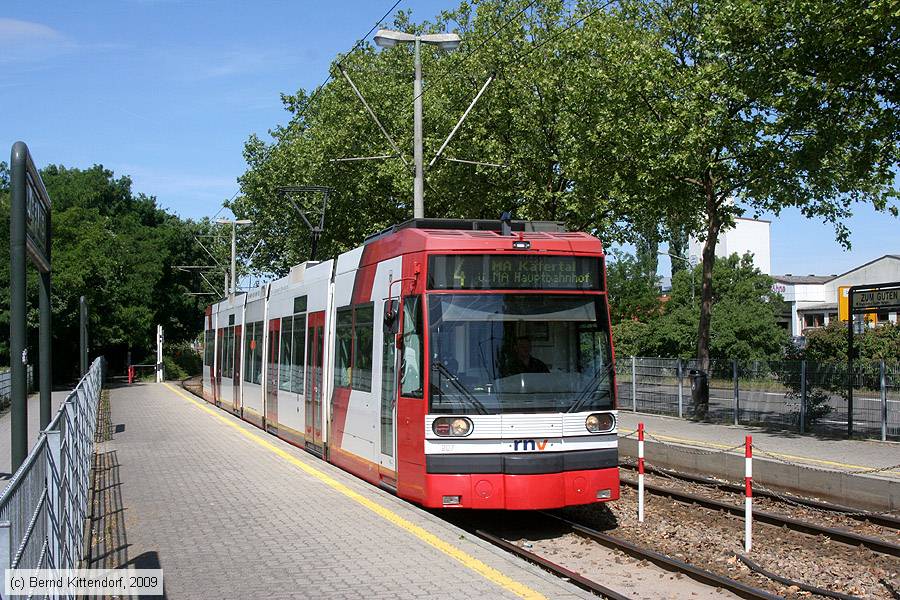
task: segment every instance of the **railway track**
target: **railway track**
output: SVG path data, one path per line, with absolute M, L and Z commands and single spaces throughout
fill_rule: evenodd
M 890 529 L 900 530 L 900 517 L 888 514 L 881 514 L 846 506 L 834 504 L 802 497 L 790 493 L 776 494 L 755 487 L 753 491 L 754 498 L 764 498 L 781 503 L 799 505 L 817 511 L 832 513 L 851 519 L 876 525 Z M 657 474 L 710 488 L 715 488 L 724 492 L 739 494 L 743 494 L 744 490 L 743 484 L 737 484 L 706 477 L 645 465 L 645 471 L 650 474 Z M 637 472 L 636 465 L 622 463 L 619 468 Z
M 891 556 L 900 557 L 900 544 L 877 538 L 814 523 L 754 508 L 753 520 L 811 535 L 820 535 L 853 546 L 860 546 Z M 645 482 L 644 487 L 646 492 L 659 496 L 664 496 L 674 500 L 740 516 L 744 515 L 744 507 L 732 503 Z M 620 482 L 633 488 L 637 488 L 637 482 L 623 477 Z
M 773 600 L 781 597 L 764 590 L 756 588 L 668 556 L 551 513 L 534 513 L 540 515 L 549 523 L 562 527 L 564 532 L 573 534 L 609 550 L 625 554 L 638 561 L 649 563 L 664 571 L 686 577 L 704 587 L 711 596 L 718 597 L 725 589 L 736 597 L 752 600 Z M 577 586 L 610 600 L 631 599 L 637 597 L 595 581 L 547 557 L 517 545 L 499 534 L 484 528 L 475 528 L 473 534 L 562 578 L 567 579 Z M 697 592 L 682 590 L 684 596 L 696 596 Z M 641 597 L 655 597 L 655 593 L 651 591 Z M 684 588 L 684 583 L 668 584 Z M 546 530 L 553 531 L 556 527 L 547 526 Z
M 475 530 L 475 534 L 482 539 L 507 551 L 550 572 L 559 577 L 567 579 L 577 586 L 589 591 L 609 600 L 632 600 L 632 596 L 627 596 L 597 582 L 585 577 L 533 552 L 531 552 L 512 543 L 495 534 L 482 530 Z

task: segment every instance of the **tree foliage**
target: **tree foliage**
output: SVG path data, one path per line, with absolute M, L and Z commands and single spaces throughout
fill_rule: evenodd
M 772 279 L 754 267 L 751 255 L 740 257 L 735 254 L 717 261 L 713 275 L 715 309 L 712 320 L 710 350 L 713 359 L 764 360 L 782 358 L 789 342 L 788 333 L 777 323 L 784 307 L 781 297 L 772 291 Z M 671 295 L 659 314 L 638 326 L 630 326 L 614 330 L 614 340 L 618 347 L 620 332 L 629 350 L 636 355 L 691 358 L 695 358 L 697 328 L 699 319 L 699 299 L 691 297 L 691 277 L 700 277 L 700 266 L 693 270 L 682 270 L 675 275 Z
M 446 150 L 445 157 L 499 164 L 503 167 L 486 167 L 440 160 L 426 171 L 425 208 L 428 217 L 496 218 L 509 209 L 519 218 L 562 220 L 572 228 L 600 233 L 608 240 L 622 234 L 609 193 L 609 178 L 605 172 L 581 173 L 575 138 L 585 134 L 582 111 L 574 105 L 571 83 L 581 63 L 571 40 L 581 32 L 577 14 L 571 14 L 561 0 L 546 0 L 538 2 L 487 0 L 475 3 L 463 2 L 457 9 L 439 15 L 435 21 L 415 24 L 402 12 L 391 27 L 416 32 L 456 30 L 464 41 L 457 52 L 445 54 L 423 47 L 425 160 L 427 164 L 485 81 L 493 74 L 494 80 Z M 278 197 L 278 186 L 305 184 L 327 185 L 334 188 L 321 250 L 328 256 L 360 243 L 366 235 L 412 216 L 412 170 L 399 159 L 334 163 L 333 159 L 394 153 L 336 68 L 338 63 L 347 71 L 399 145 L 404 157 L 411 163 L 413 55 L 408 43 L 378 53 L 366 43 L 357 52 L 336 58 L 330 82 L 310 94 L 303 90 L 282 97 L 291 121 L 272 130 L 270 143 L 252 135 L 243 149 L 249 168 L 241 178 L 241 193 L 230 206 L 237 214 L 254 219 L 264 243 L 253 261 L 260 270 L 281 273 L 308 256 L 309 231 L 287 201 Z
M 797 358 L 826 363 L 847 363 L 847 323 L 834 320 L 826 327 L 810 330 L 806 335 L 806 346 L 797 354 Z M 854 336 L 854 347 L 858 352 L 857 359 L 862 362 L 883 360 L 890 364 L 900 364 L 900 324 L 886 324 L 873 328 L 867 328 Z
M 105 354 L 115 368 L 121 367 L 130 349 L 138 361 L 152 352 L 156 324 L 163 324 L 168 341 L 193 340 L 202 326 L 202 301 L 185 293 L 198 290 L 192 275 L 174 269 L 174 265 L 195 264 L 202 260 L 192 235 L 209 226 L 183 220 L 161 209 L 153 197 L 133 193 L 128 176 L 117 177 L 99 165 L 83 170 L 51 165 L 40 171 L 52 202 L 52 291 L 54 373 L 57 378 L 66 378 L 76 373 L 79 338 L 79 296 L 85 296 L 89 306 L 89 335 L 92 355 Z M 0 233 L 0 241 L 6 258 L 0 260 L 0 288 L 5 291 L 0 303 L 0 321 L 9 326 L 9 204 L 8 181 L 4 181 L 0 194 L 0 209 L 5 224 Z M 37 286 L 34 268 L 29 268 L 28 297 L 32 305 L 28 318 L 31 343 L 35 343 L 37 328 Z M 0 362 L 8 362 L 8 344 L 0 347 Z
M 660 312 L 659 280 L 656 275 L 655 260 L 651 261 L 639 255 L 635 256 L 614 250 L 607 261 L 607 287 L 609 291 L 609 308 L 612 325 L 627 320 L 648 321 L 654 319 Z
M 893 173 L 898 157 L 896 5 L 890 0 L 863 2 L 816 0 L 797 2 L 734 0 L 699 2 L 684 0 L 625 1 L 607 28 L 586 27 L 582 42 L 591 61 L 580 71 L 581 106 L 589 107 L 588 123 L 600 125 L 595 135 L 580 136 L 579 154 L 585 158 L 587 170 L 607 169 L 612 155 L 620 194 L 644 199 L 643 218 L 666 224 L 675 233 L 683 228 L 704 240 L 696 354 L 703 369 L 708 370 L 712 341 L 715 249 L 719 234 L 740 214 L 780 213 L 785 207 L 797 207 L 807 216 L 833 223 L 838 241 L 849 247 L 849 232 L 844 223 L 857 201 L 897 214 Z

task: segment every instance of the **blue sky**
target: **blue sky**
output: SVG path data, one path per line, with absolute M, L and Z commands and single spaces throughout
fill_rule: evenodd
M 7 0 L 0 11 L 0 73 L 0 146 L 9 147 L 17 138 L 27 142 L 39 165 L 55 163 L 84 168 L 96 163 L 133 178 L 135 190 L 157 196 L 162 205 L 186 217 L 212 216 L 237 190 L 236 177 L 243 172 L 242 144 L 252 132 L 265 136 L 267 130 L 286 119 L 278 94 L 321 84 L 333 55 L 349 49 L 394 2 L 365 0 L 234 2 L 203 0 L 132 0 L 71 2 Z M 795 211 L 787 211 L 772 223 L 773 270 L 777 273 L 838 273 L 889 252 L 900 253 L 899 221 L 864 208 L 851 221 L 853 252 L 845 252 L 835 243 L 831 227 L 806 220 Z M 415 20 L 428 19 L 454 0 L 404 0 L 398 8 L 412 11 Z

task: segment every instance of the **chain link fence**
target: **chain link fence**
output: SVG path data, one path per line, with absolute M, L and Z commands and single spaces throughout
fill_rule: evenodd
M 900 364 L 858 361 L 850 374 L 846 363 L 820 363 L 808 361 L 763 361 L 711 360 L 708 372 L 699 371 L 697 360 L 651 357 L 623 357 L 616 363 L 619 409 L 701 420 L 707 422 L 753 425 L 802 433 L 818 433 L 830 435 L 847 435 L 849 389 L 852 389 L 854 435 L 885 440 L 900 440 Z M 704 386 L 708 387 L 708 404 L 695 401 Z
M 97 422 L 97 413 L 105 369 L 105 359 L 98 358 L 68 397 L 0 495 L 0 582 L 6 569 L 70 569 L 77 568 L 83 556 L 85 519 L 87 515 L 90 473 Z

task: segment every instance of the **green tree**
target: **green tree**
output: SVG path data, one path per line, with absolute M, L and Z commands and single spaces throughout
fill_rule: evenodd
M 619 251 L 614 251 L 609 254 L 612 259 L 607 261 L 607 288 L 609 292 L 609 302 L 611 321 L 614 324 L 629 320 L 648 321 L 652 320 L 659 314 L 660 308 L 659 281 L 655 271 L 655 260 L 649 261 L 645 256 L 643 261 L 638 257 Z
M 572 138 L 585 133 L 582 110 L 573 103 L 570 81 L 583 58 L 572 54 L 572 38 L 581 35 L 581 24 L 561 0 L 523 1 L 486 0 L 478 3 L 462 2 L 457 9 L 439 15 L 434 22 L 412 23 L 408 14 L 401 13 L 391 27 L 412 32 L 456 30 L 463 40 L 459 50 L 448 55 L 423 47 L 424 101 L 424 145 L 427 164 L 489 75 L 496 77 L 444 153 L 444 157 L 500 164 L 500 169 L 440 160 L 426 171 L 425 208 L 428 217 L 496 218 L 509 209 L 517 218 L 564 220 L 572 229 L 593 231 L 608 242 L 622 237 L 632 224 L 615 205 L 609 191 L 613 177 L 601 169 L 578 174 L 582 160 Z M 412 172 L 400 159 L 341 162 L 332 159 L 390 154 L 395 153 L 365 111 L 336 67 L 340 64 L 352 78 L 409 160 L 412 135 L 412 49 L 407 43 L 379 52 L 366 43 L 356 51 L 336 58 L 330 82 L 311 93 L 303 90 L 282 97 L 290 122 L 271 130 L 271 143 L 252 135 L 243 149 L 248 169 L 240 179 L 241 193 L 230 206 L 237 215 L 253 219 L 266 240 L 253 259 L 257 269 L 282 274 L 309 255 L 309 232 L 288 201 L 279 198 L 278 186 L 308 184 L 334 187 L 319 253 L 327 257 L 360 243 L 369 233 L 412 217 Z M 312 211 L 314 198 L 299 202 L 302 208 Z
M 606 172 L 613 161 L 620 194 L 640 198 L 660 222 L 672 216 L 703 241 L 700 314 L 697 325 L 696 354 L 705 369 L 716 341 L 710 336 L 713 319 L 715 248 L 720 232 L 746 211 L 779 213 L 784 207 L 796 206 L 806 215 L 833 223 L 839 241 L 849 247 L 849 233 L 844 222 L 856 201 L 896 213 L 896 207 L 890 207 L 898 148 L 896 6 L 891 0 L 856 3 L 843 0 L 811 0 L 807 2 L 732 0 L 709 2 L 658 0 L 649 2 L 625 2 L 606 27 L 586 27 L 579 39 L 586 57 L 573 84 L 582 94 L 571 99 L 585 111 L 583 119 L 593 134 L 574 137 L 586 171 Z
M 806 344 L 802 351 L 798 352 L 796 358 L 821 363 L 847 363 L 847 323 L 835 320 L 825 327 L 811 330 L 806 333 Z M 854 345 L 858 352 L 858 359 L 861 363 L 883 360 L 890 364 L 900 364 L 900 326 L 893 324 L 886 324 L 873 328 L 867 328 L 861 333 L 855 335 Z
M 715 309 L 712 320 L 710 357 L 718 359 L 759 360 L 776 360 L 782 358 L 789 340 L 788 333 L 777 323 L 785 305 L 780 296 L 772 291 L 772 279 L 754 267 L 751 255 L 740 257 L 734 254 L 727 258 L 718 260 L 713 273 L 713 282 Z M 701 267 L 697 266 L 694 273 L 688 270 L 680 271 L 673 280 L 673 289 L 660 317 L 652 322 L 643 344 L 644 352 L 654 356 L 693 358 L 696 347 L 697 326 L 700 316 L 699 301 L 691 296 L 691 276 L 698 276 Z
M 79 333 L 79 296 L 85 296 L 89 305 L 91 355 L 105 354 L 115 370 L 123 366 L 128 350 L 134 351 L 134 360 L 140 360 L 152 350 L 156 323 L 164 326 L 168 342 L 193 339 L 202 325 L 202 307 L 198 298 L 186 294 L 197 289 L 194 275 L 176 270 L 175 265 L 196 264 L 203 259 L 192 235 L 210 225 L 184 221 L 158 207 L 155 198 L 132 192 L 130 178 L 117 176 L 100 165 L 84 170 L 51 165 L 40 172 L 53 204 L 52 288 L 54 376 L 64 379 L 77 373 L 78 363 L 68 359 L 78 355 Z M 0 179 L 0 209 L 4 223 L 0 237 L 5 257 L 0 260 L 0 286 L 5 292 L 0 301 L 0 321 L 9 325 L 9 206 L 7 185 Z M 30 269 L 28 298 L 37 298 L 37 282 Z M 34 306 L 28 316 L 32 337 L 36 334 L 37 313 Z M 3 362 L 8 361 L 8 345 L 0 348 Z

